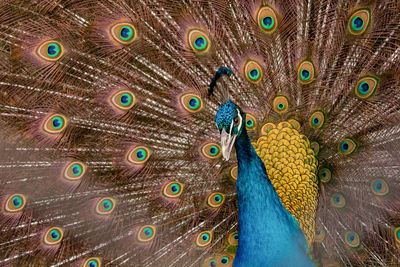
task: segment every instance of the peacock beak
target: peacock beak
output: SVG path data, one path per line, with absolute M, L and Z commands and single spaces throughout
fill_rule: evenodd
M 232 121 L 232 123 L 228 134 L 225 129 L 225 128 L 222 129 L 221 134 L 221 141 L 222 153 L 223 157 L 226 161 L 229 160 L 231 151 L 235 142 L 237 135 L 237 134 L 232 135 L 233 123 Z

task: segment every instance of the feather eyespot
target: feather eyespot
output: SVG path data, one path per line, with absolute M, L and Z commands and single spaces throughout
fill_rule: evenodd
M 383 196 L 388 194 L 389 192 L 389 186 L 385 180 L 381 179 L 376 179 L 371 182 L 371 189 L 374 194 L 378 196 Z
M 312 82 L 314 78 L 315 73 L 315 69 L 313 64 L 311 61 L 307 61 L 307 60 L 301 63 L 298 69 L 298 78 L 301 84 L 308 84 Z
M 318 155 L 320 150 L 320 146 L 318 142 L 313 141 L 313 142 L 310 143 L 310 147 L 312 150 L 315 156 L 317 156 Z
M 196 245 L 199 247 L 205 247 L 209 245 L 212 241 L 213 237 L 213 233 L 210 231 L 204 231 L 200 233 L 199 233 L 196 238 Z
M 207 198 L 207 202 L 208 206 L 212 207 L 213 208 L 217 208 L 221 206 L 224 203 L 225 199 L 225 195 L 219 192 L 215 192 L 210 194 L 209 195 Z
M 221 155 L 221 150 L 220 146 L 216 143 L 205 143 L 201 148 L 201 153 L 205 158 L 210 159 L 216 159 L 220 157 Z
M 127 156 L 127 161 L 132 164 L 139 165 L 145 163 L 149 158 L 151 153 L 149 149 L 143 146 L 139 146 L 130 150 L 130 151 Z
M 67 121 L 66 117 L 60 114 L 49 115 L 44 121 L 42 127 L 44 131 L 50 134 L 57 134 L 61 132 L 65 129 L 67 125 Z
M 349 138 L 345 138 L 338 146 L 338 150 L 341 154 L 346 155 L 350 155 L 355 152 L 356 148 L 357 150 L 357 145 L 355 141 Z
M 325 231 L 321 229 L 317 229 L 319 230 L 316 230 L 314 240 L 314 242 L 319 242 L 319 243 L 323 241 L 325 238 Z
M 154 239 L 156 233 L 156 229 L 154 226 L 150 225 L 145 225 L 140 228 L 137 234 L 137 239 L 141 242 L 147 242 L 152 240 L 153 239 Z
M 355 90 L 355 94 L 358 98 L 362 99 L 366 99 L 372 96 L 375 92 L 377 88 L 379 83 L 379 79 L 375 77 L 369 76 L 363 78 L 358 81 Z
M 61 228 L 57 227 L 53 227 L 49 229 L 48 229 L 45 234 L 43 238 L 43 240 L 44 244 L 49 245 L 54 245 L 59 244 L 62 240 L 63 236 L 63 232 Z
M 168 183 L 163 186 L 162 193 L 165 197 L 170 198 L 176 198 L 180 196 L 182 194 L 184 185 L 181 183 L 174 181 Z
M 269 6 L 265 6 L 265 7 L 260 8 L 257 13 L 257 21 L 259 26 L 262 31 L 269 34 L 273 33 L 276 29 L 278 25 L 278 22 L 277 17 L 274 10 L 270 7 Z
M 201 111 L 203 107 L 202 99 L 197 94 L 191 93 L 186 93 L 180 96 L 180 103 L 183 108 L 187 111 L 191 113 L 195 113 Z
M 58 41 L 52 40 L 50 41 L 46 41 L 40 44 L 36 50 L 36 54 L 41 58 L 47 61 L 56 61 L 61 58 L 64 52 L 64 49 L 62 45 Z
M 288 121 L 292 126 L 293 128 L 299 131 L 301 127 L 301 126 L 300 122 L 295 119 L 289 119 Z
M 195 29 L 188 31 L 188 42 L 191 49 L 195 52 L 204 53 L 208 51 L 210 47 L 210 41 L 208 37 L 202 30 Z
M 399 244 L 400 242 L 400 227 L 396 227 L 398 228 L 395 228 L 394 233 L 395 239 Z
M 136 38 L 136 30 L 134 26 L 132 24 L 128 23 L 117 23 L 111 27 L 111 34 L 114 39 L 121 44 L 126 45 L 132 43 Z
M 64 170 L 64 178 L 68 180 L 79 180 L 84 175 L 86 170 L 86 166 L 82 163 L 77 161 L 78 162 L 73 162 L 67 165 Z
M 228 241 L 229 245 L 233 246 L 237 246 L 238 245 L 239 235 L 237 231 L 234 232 L 229 234 L 228 239 Z
M 362 9 L 353 13 L 350 17 L 348 27 L 349 32 L 354 35 L 360 35 L 364 33 L 368 27 L 370 22 L 370 13 L 369 9 Z
M 232 179 L 236 181 L 237 179 L 238 171 L 238 167 L 237 165 L 233 165 L 235 166 L 231 167 L 230 172 L 229 172 Z
M 6 212 L 13 213 L 21 211 L 25 206 L 26 202 L 25 196 L 21 194 L 12 194 L 14 195 L 10 195 L 6 200 L 4 205 L 4 209 Z
M 274 111 L 278 113 L 278 114 L 282 114 L 287 112 L 289 107 L 288 100 L 285 96 L 278 96 L 274 98 L 273 103 L 273 107 Z
M 112 106 L 121 110 L 128 110 L 132 108 L 134 106 L 135 102 L 135 97 L 133 93 L 127 90 L 121 90 L 123 91 L 119 91 L 113 94 L 110 99 L 110 102 Z
M 217 255 L 216 257 L 216 261 L 220 263 L 221 264 L 223 265 L 221 266 L 232 266 L 233 257 L 231 255 L 227 254 L 223 254 L 221 255 Z
M 260 64 L 253 60 L 249 60 L 244 66 L 244 73 L 247 80 L 252 83 L 256 84 L 260 82 L 262 78 L 263 75 L 261 66 L 260 65 Z
M 115 208 L 115 201 L 113 198 L 107 197 L 99 200 L 96 206 L 95 210 L 97 214 L 102 215 L 106 215 L 111 213 Z
M 332 206 L 338 208 L 342 208 L 346 205 L 346 201 L 343 195 L 338 193 L 332 195 L 330 201 Z
M 321 111 L 315 111 L 311 116 L 309 120 L 309 124 L 311 128 L 316 129 L 318 129 L 322 127 L 325 121 L 325 116 L 323 112 Z
M 268 134 L 271 130 L 276 128 L 276 125 L 273 123 L 269 123 L 271 122 L 264 124 L 261 129 L 262 136 L 263 135 L 268 135 Z
M 355 232 L 351 231 L 345 233 L 345 241 L 347 245 L 353 248 L 359 247 L 360 245 L 360 239 L 359 235 Z
M 332 177 L 332 173 L 331 173 L 330 169 L 326 168 L 321 168 L 319 172 L 319 176 L 320 180 L 324 183 L 326 183 L 330 181 Z
M 101 267 L 101 260 L 99 258 L 93 257 L 88 259 L 87 259 L 82 266 L 83 267 Z
M 246 116 L 246 129 L 251 131 L 256 129 L 256 120 L 254 115 L 247 113 Z

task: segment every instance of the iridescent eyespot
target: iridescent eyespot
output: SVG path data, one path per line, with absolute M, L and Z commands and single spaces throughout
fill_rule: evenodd
M 322 127 L 325 121 L 325 116 L 323 112 L 321 111 L 316 111 L 310 116 L 309 123 L 310 127 L 316 129 L 318 129 Z
M 40 44 L 36 50 L 36 54 L 41 58 L 47 61 L 56 61 L 61 58 L 64 52 L 63 47 L 58 41 L 52 40 L 50 41 L 46 41 Z
M 313 141 L 313 142 L 310 143 L 310 147 L 312 150 L 315 156 L 317 156 L 319 152 L 320 148 L 320 146 L 318 142 Z
M 129 151 L 127 157 L 127 161 L 132 164 L 136 164 L 137 165 L 145 163 L 149 158 L 151 153 L 149 149 L 143 146 L 139 146 L 134 148 Z
M 208 37 L 203 31 L 195 29 L 188 31 L 188 42 L 191 49 L 196 52 L 200 52 L 203 53 L 208 51 L 210 47 L 210 41 Z
M 356 35 L 360 35 L 365 32 L 369 25 L 370 21 L 370 13 L 369 9 L 362 9 L 353 13 L 350 17 L 348 25 L 348 29 L 351 34 Z
M 225 199 L 225 195 L 219 192 L 215 192 L 210 194 L 209 195 L 207 198 L 207 203 L 209 207 L 215 208 L 219 207 L 224 203 Z
M 322 182 L 326 183 L 330 181 L 332 177 L 332 173 L 331 173 L 330 169 L 326 168 L 321 168 L 319 172 L 319 177 Z
M 315 69 L 313 63 L 310 61 L 303 61 L 300 65 L 298 69 L 298 78 L 301 84 L 308 84 L 312 82 L 314 78 L 315 73 Z
M 134 106 L 135 102 L 135 97 L 133 93 L 127 90 L 121 90 L 123 91 L 118 91 L 111 96 L 110 101 L 110 102 L 112 106 L 121 110 L 128 110 L 132 108 Z
M 169 182 L 163 186 L 162 193 L 165 197 L 170 198 L 176 198 L 180 196 L 182 194 L 184 185 L 181 183 L 174 181 L 170 182 Z
M 14 195 L 10 195 L 6 200 L 4 206 L 4 210 L 7 212 L 12 213 L 20 211 L 25 207 L 26 201 L 25 196 L 21 194 L 12 194 Z
M 203 156 L 208 159 L 215 159 L 220 157 L 221 155 L 221 150 L 220 146 L 216 143 L 206 143 L 201 147 L 201 151 L 200 151 Z
M 254 116 L 254 115 L 247 113 L 246 116 L 246 129 L 252 131 L 250 130 L 255 130 L 256 128 L 256 120 Z
M 96 206 L 96 213 L 103 215 L 110 214 L 115 208 L 115 201 L 113 198 L 107 197 L 99 200 Z
M 357 145 L 354 140 L 353 140 L 349 138 L 345 138 L 343 141 L 338 144 L 338 148 L 337 148 L 340 153 L 344 155 L 350 155 L 355 152 L 356 148 L 357 150 Z
M 48 133 L 53 134 L 57 134 L 63 131 L 67 125 L 67 121 L 66 117 L 60 114 L 55 114 L 47 117 L 44 121 L 42 125 L 43 130 Z
M 244 66 L 244 72 L 247 80 L 252 83 L 258 83 L 261 81 L 263 73 L 262 74 L 262 69 L 260 65 L 260 64 L 253 60 L 249 60 Z
M 332 195 L 330 201 L 332 206 L 338 208 L 342 208 L 346 205 L 346 201 L 343 195 L 338 193 Z
M 325 237 L 325 231 L 321 229 L 317 229 L 319 230 L 316 230 L 314 238 L 314 242 L 320 242 L 324 241 Z
M 273 123 L 269 123 L 271 122 L 264 124 L 261 129 L 261 134 L 264 135 L 268 135 L 268 134 L 271 130 L 276 128 L 276 125 Z
M 238 244 L 239 236 L 237 231 L 234 232 L 229 234 L 228 239 L 228 241 L 229 245 L 233 246 L 237 246 Z
M 383 196 L 388 194 L 389 192 L 389 186 L 385 180 L 381 179 L 376 179 L 371 182 L 371 189 L 374 194 L 379 196 Z
M 199 112 L 203 107 L 202 99 L 197 95 L 193 93 L 186 93 L 184 94 L 183 94 L 179 97 L 181 106 L 187 111 L 191 113 Z
M 260 8 L 258 12 L 257 13 L 257 21 L 260 28 L 265 32 L 270 34 L 276 30 L 278 23 L 277 17 L 274 10 L 270 7 L 269 6 L 265 6 L 265 7 Z
M 61 242 L 63 237 L 63 232 L 61 228 L 57 227 L 53 227 L 49 229 L 48 229 L 45 234 L 43 238 L 43 242 L 47 245 L 53 245 L 57 244 Z
M 209 257 L 203 261 L 203 265 L 201 266 L 206 267 L 216 267 L 217 265 L 215 259 L 213 257 Z
M 83 267 L 101 267 L 101 260 L 99 258 L 93 257 L 88 259 L 87 259 L 82 266 Z
M 227 256 L 222 256 L 221 258 L 220 256 L 219 262 L 223 264 L 223 265 L 227 265 L 229 264 L 231 259 Z
M 140 228 L 137 234 L 137 239 L 141 242 L 147 242 L 152 240 L 153 239 L 154 239 L 156 232 L 156 228 L 152 225 L 145 225 Z
M 200 247 L 205 247 L 211 243 L 213 238 L 213 233 L 210 231 L 204 231 L 200 233 L 199 233 L 196 238 L 196 245 Z
M 236 181 L 237 179 L 238 170 L 238 166 L 237 165 L 233 165 L 235 166 L 231 167 L 230 171 L 230 175 L 232 179 Z
M 274 98 L 273 103 L 273 107 L 274 111 L 280 114 L 286 113 L 287 112 L 289 107 L 288 100 L 285 96 L 278 96 Z
M 136 38 L 136 30 L 134 26 L 132 24 L 128 23 L 117 23 L 111 27 L 110 32 L 113 38 L 119 43 L 124 45 L 132 43 Z
M 395 239 L 399 244 L 400 242 L 400 227 L 396 227 L 398 228 L 395 228 L 394 233 Z
M 355 94 L 358 98 L 362 99 L 366 99 L 372 96 L 375 92 L 377 88 L 379 83 L 379 79 L 375 77 L 369 76 L 363 78 L 358 81 L 355 90 Z
M 294 119 L 289 119 L 288 121 L 292 126 L 293 128 L 299 131 L 301 127 L 301 126 L 300 122 Z
M 79 162 L 72 162 L 65 167 L 64 172 L 64 178 L 70 180 L 79 180 L 84 175 L 86 170 L 86 166 L 83 163 Z
M 345 240 L 346 244 L 350 246 L 351 247 L 355 248 L 360 246 L 360 240 L 359 236 L 356 232 L 350 231 L 345 233 Z

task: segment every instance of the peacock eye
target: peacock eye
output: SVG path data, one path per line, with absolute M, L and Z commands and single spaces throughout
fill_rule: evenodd
M 200 30 L 195 29 L 188 32 L 188 41 L 189 45 L 193 51 L 201 53 L 207 52 L 210 46 L 210 41 L 208 37 L 204 32 Z
M 295 119 L 289 119 L 288 121 L 292 126 L 293 128 L 299 131 L 301 127 L 301 126 L 300 122 Z
M 229 233 L 228 240 L 229 245 L 233 246 L 237 246 L 238 244 L 239 237 L 238 232 L 234 232 L 230 234 Z
M 288 103 L 288 99 L 284 96 L 278 96 L 274 98 L 273 103 L 273 107 L 274 111 L 278 113 L 278 114 L 282 114 L 288 111 L 289 106 Z
M 399 244 L 400 242 L 400 227 L 396 227 L 398 228 L 395 228 L 394 233 L 395 239 Z
M 338 150 L 341 154 L 346 155 L 350 155 L 355 152 L 356 148 L 357 150 L 357 145 L 354 140 L 353 140 L 349 138 L 345 138 L 338 146 Z
M 310 147 L 312 150 L 315 156 L 317 156 L 319 152 L 320 148 L 319 143 L 314 141 L 310 143 Z
M 128 162 L 132 164 L 142 164 L 146 162 L 149 159 L 150 155 L 151 154 L 149 149 L 143 146 L 139 146 L 130 150 L 127 157 Z
M 314 241 L 317 242 L 322 242 L 325 238 L 325 231 L 321 229 L 317 229 L 319 230 L 316 230 L 316 234 L 314 238 Z
M 99 258 L 93 257 L 88 259 L 87 259 L 83 265 L 83 267 L 99 267 L 101 266 L 101 262 Z
M 86 168 L 84 164 L 80 162 L 73 162 L 69 164 L 68 164 L 64 171 L 64 178 L 70 180 L 79 180 L 84 175 Z
M 107 197 L 100 199 L 100 200 L 97 204 L 95 209 L 97 214 L 104 215 L 109 214 L 114 210 L 115 206 L 115 201 L 113 198 Z
M 253 60 L 249 60 L 244 66 L 244 72 L 247 79 L 249 81 L 256 84 L 260 82 L 262 78 L 262 70 L 260 64 Z
M 318 129 L 322 127 L 324 123 L 325 119 L 325 116 L 323 112 L 321 111 L 315 111 L 311 116 L 309 122 L 310 127 L 316 129 Z
M 216 260 L 219 264 L 216 266 L 232 266 L 233 257 L 231 255 L 227 254 L 219 254 L 218 256 L 217 254 L 215 258 Z
M 267 6 L 260 8 L 258 12 L 257 13 L 257 20 L 258 24 L 262 31 L 269 34 L 275 31 L 277 27 L 277 19 L 276 15 L 274 11 L 271 7 Z
M 44 236 L 43 240 L 46 245 L 54 245 L 60 243 L 62 239 L 63 235 L 63 231 L 58 227 L 53 227 L 49 229 L 48 229 Z
M 381 179 L 376 179 L 371 182 L 371 187 L 372 191 L 375 195 L 382 196 L 387 195 L 389 192 L 389 186 L 385 180 Z
M 355 93 L 358 98 L 362 99 L 366 99 L 372 96 L 375 92 L 377 88 L 379 81 L 380 80 L 374 77 L 369 76 L 363 78 L 358 81 L 355 89 Z
M 215 192 L 210 194 L 207 199 L 207 203 L 210 207 L 214 208 L 218 208 L 219 207 L 224 203 L 225 199 L 225 195 L 219 192 Z
M 205 247 L 211 243 L 213 238 L 213 235 L 211 231 L 203 231 L 197 235 L 196 241 L 196 245 L 200 247 Z
M 319 172 L 319 177 L 321 181 L 325 183 L 330 181 L 332 177 L 332 175 L 330 169 L 326 168 L 321 168 Z
M 163 186 L 162 192 L 165 197 L 170 198 L 175 198 L 179 197 L 182 193 L 183 189 L 183 184 L 175 181 L 171 182 L 170 182 Z
M 337 194 L 333 194 L 331 197 L 331 205 L 334 207 L 338 208 L 342 208 L 346 205 L 346 201 L 343 195 L 338 193 Z
M 345 240 L 346 244 L 350 246 L 351 247 L 355 248 L 359 246 L 360 244 L 360 240 L 359 236 L 356 232 L 348 231 L 350 232 L 346 232 L 345 236 Z
M 142 227 L 138 230 L 137 239 L 141 242 L 147 242 L 152 240 L 153 239 L 154 239 L 156 233 L 156 229 L 154 226 L 150 225 L 146 225 Z
M 298 77 L 301 84 L 308 84 L 312 82 L 314 78 L 315 73 L 315 69 L 313 63 L 310 61 L 306 60 L 301 63 L 298 69 Z
M 46 118 L 44 122 L 42 127 L 45 132 L 52 134 L 56 134 L 62 132 L 65 128 L 67 124 L 67 120 L 66 117 L 60 114 L 55 114 Z
M 367 9 L 363 9 L 355 12 L 351 15 L 349 22 L 348 29 L 351 34 L 356 35 L 360 35 L 366 31 L 370 22 L 370 11 Z
M 214 143 L 210 142 L 212 143 L 207 143 L 202 146 L 200 151 L 202 156 L 203 156 L 207 159 L 215 159 L 220 157 L 221 155 L 221 150 L 220 146 L 216 143 Z
M 20 211 L 25 207 L 26 201 L 24 195 L 20 194 L 14 194 L 10 196 L 9 196 L 5 202 L 4 208 L 6 212 L 8 212 L 12 213 Z
M 128 44 L 132 43 L 136 38 L 136 31 L 133 25 L 129 23 L 118 23 L 111 27 L 111 34 L 114 39 L 118 42 L 125 45 Z
M 40 44 L 36 50 L 36 54 L 41 58 L 47 61 L 57 61 L 63 54 L 63 46 L 58 42 L 54 40 L 50 41 L 46 41 Z
M 203 104 L 201 98 L 197 94 L 191 93 L 186 93 L 182 95 L 179 98 L 181 106 L 187 111 L 191 113 L 199 112 L 203 108 Z
M 112 95 L 110 101 L 112 106 L 117 108 L 121 110 L 128 110 L 132 108 L 134 106 L 135 102 L 135 97 L 133 93 L 127 90 L 123 90 L 117 92 Z

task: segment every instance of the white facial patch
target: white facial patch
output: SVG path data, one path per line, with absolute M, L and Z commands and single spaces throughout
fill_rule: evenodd
M 234 123 L 232 120 L 232 124 L 231 122 L 229 133 L 226 132 L 224 127 L 222 130 L 221 135 L 221 141 L 222 153 L 223 157 L 226 161 L 229 160 L 231 151 L 235 142 L 236 138 L 238 134 L 236 134 L 232 135 L 232 131 L 234 127 Z M 239 123 L 238 126 L 238 130 L 240 130 L 242 125 L 242 117 L 240 114 L 239 110 L 237 110 L 238 112 Z

